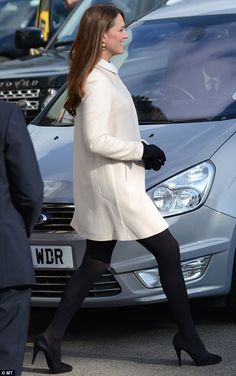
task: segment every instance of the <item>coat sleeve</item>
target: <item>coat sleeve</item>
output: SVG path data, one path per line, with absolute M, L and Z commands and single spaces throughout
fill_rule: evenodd
M 6 131 L 5 152 L 5 157 L 6 171 L 8 176 L 9 186 L 12 202 L 22 217 L 24 222 L 27 235 L 29 238 L 33 227 L 37 220 L 41 210 L 43 195 L 43 185 L 33 145 L 21 110 L 18 106 L 14 105 L 11 110 Z
M 90 151 L 112 159 L 126 161 L 139 161 L 142 159 L 143 151 L 143 144 L 138 141 L 128 141 L 117 138 L 113 136 L 109 135 L 109 127 L 111 107 L 111 95 L 108 89 L 106 80 L 101 77 L 95 77 L 91 78 L 89 77 L 86 84 L 86 93 L 83 99 L 83 131 L 86 143 Z

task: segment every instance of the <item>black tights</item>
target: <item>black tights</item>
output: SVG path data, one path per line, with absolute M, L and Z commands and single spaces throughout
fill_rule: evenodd
M 180 332 L 188 341 L 193 343 L 193 346 L 202 350 L 203 345 L 194 327 L 189 307 L 187 294 L 181 268 L 179 247 L 177 242 L 168 229 L 161 233 L 145 239 L 138 240 L 138 242 L 154 255 L 158 265 L 161 283 L 173 313 Z M 87 244 L 85 254 L 81 265 L 74 273 L 65 288 L 60 304 L 52 321 L 44 333 L 47 340 L 54 347 L 60 347 L 60 345 L 66 329 L 72 318 L 81 305 L 97 278 L 106 271 L 110 263 L 113 250 L 116 244 L 116 240 L 102 242 L 87 240 Z

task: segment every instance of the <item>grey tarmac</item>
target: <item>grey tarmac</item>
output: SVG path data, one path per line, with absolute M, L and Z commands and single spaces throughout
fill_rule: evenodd
M 172 339 L 176 331 L 176 327 L 166 304 L 152 306 L 112 309 L 82 309 L 75 317 L 69 327 L 62 346 L 63 361 L 72 365 L 74 369 L 67 375 L 74 376 L 236 376 L 236 316 L 228 314 L 225 310 L 217 308 L 208 308 L 194 304 L 192 311 L 196 326 L 208 350 L 220 354 L 223 358 L 223 362 L 218 365 L 202 367 L 196 367 L 186 353 L 182 353 L 182 367 L 179 367 L 172 343 Z M 34 336 L 45 328 L 53 315 L 54 309 L 32 309 L 28 341 L 26 351 L 22 376 L 34 376 L 42 374 L 49 374 L 43 353 L 39 353 L 34 365 L 31 364 Z

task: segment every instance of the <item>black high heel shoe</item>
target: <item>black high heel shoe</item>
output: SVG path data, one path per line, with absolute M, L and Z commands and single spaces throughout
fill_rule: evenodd
M 181 351 L 185 351 L 193 360 L 197 366 L 203 366 L 216 364 L 221 362 L 222 360 L 221 356 L 211 353 L 204 349 L 201 354 L 197 354 L 192 352 L 189 350 L 187 345 L 184 341 L 184 340 L 178 332 L 174 337 L 173 341 L 173 345 L 175 349 L 177 356 L 179 364 L 180 367 L 181 365 Z
M 61 362 L 59 354 L 52 351 L 49 347 L 46 340 L 43 335 L 38 335 L 40 336 L 37 336 L 34 342 L 34 347 L 32 360 L 32 364 L 34 363 L 37 355 L 40 350 L 44 353 L 47 363 L 49 369 L 51 373 L 56 374 L 64 373 L 69 372 L 73 370 L 72 366 L 69 365 L 65 363 Z

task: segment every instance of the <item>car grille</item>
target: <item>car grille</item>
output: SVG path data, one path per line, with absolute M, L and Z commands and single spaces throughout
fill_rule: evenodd
M 34 231 L 39 232 L 58 232 L 62 233 L 75 231 L 70 225 L 73 216 L 74 210 L 74 205 L 59 205 L 47 204 L 43 206 L 42 214 L 41 214 L 37 223 L 34 228 Z
M 0 93 L 0 99 L 3 100 L 18 103 L 23 110 L 28 111 L 35 111 L 39 110 L 39 103 L 40 89 L 21 89 L 17 90 L 1 90 Z
M 36 285 L 33 286 L 32 291 L 32 298 L 60 298 L 64 289 L 65 285 L 71 276 L 74 271 L 52 270 L 35 270 L 36 276 Z M 95 283 L 92 288 L 89 292 L 88 297 L 105 297 L 117 295 L 122 291 L 120 286 L 110 271 L 108 271 L 100 277 Z

